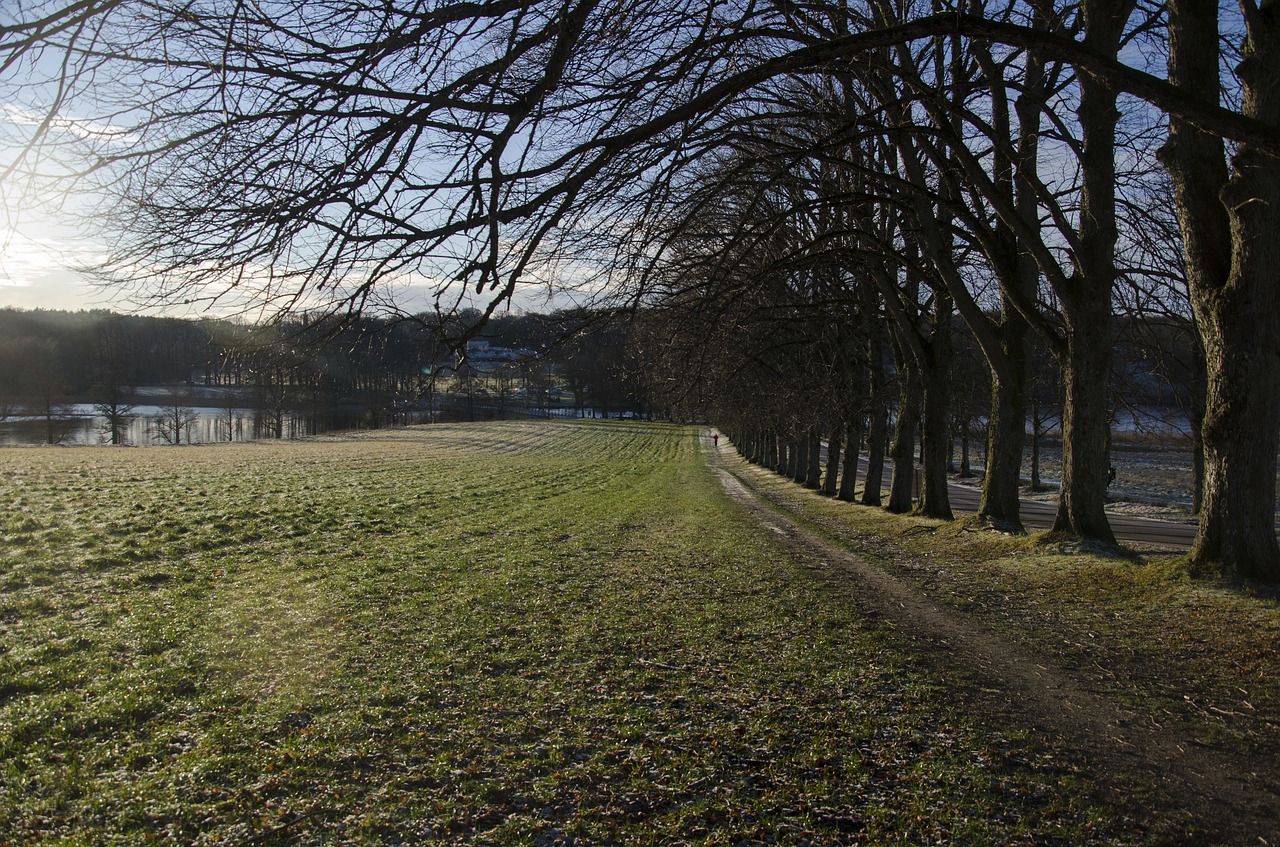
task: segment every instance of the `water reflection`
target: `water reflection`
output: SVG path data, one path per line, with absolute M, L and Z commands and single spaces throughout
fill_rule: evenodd
M 66 445 L 97 445 L 110 443 L 110 432 L 106 418 L 96 414 L 93 405 L 77 404 L 66 408 L 66 415 L 49 421 L 42 417 L 17 417 L 0 422 L 0 446 L 47 444 L 51 442 Z M 251 440 L 275 437 L 275 425 L 250 411 L 229 411 L 225 408 L 189 407 L 194 414 L 182 435 L 182 444 L 193 444 Z M 168 443 L 156 431 L 153 419 L 164 412 L 162 407 L 142 405 L 133 408 L 130 419 L 124 428 L 125 444 L 140 446 Z M 301 416 L 285 415 L 282 424 L 282 438 L 295 438 L 314 434 L 309 420 Z

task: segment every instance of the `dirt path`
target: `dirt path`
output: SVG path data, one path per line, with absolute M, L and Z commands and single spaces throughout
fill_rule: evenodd
M 769 502 L 768 493 L 748 474 L 734 473 L 716 450 L 709 461 L 718 472 L 726 492 L 780 538 L 800 560 L 823 573 L 867 613 L 919 647 L 922 660 L 947 680 L 961 678 L 961 695 L 978 709 L 1016 715 L 1054 746 L 1076 750 L 1083 770 L 1113 791 L 1135 784 L 1147 789 L 1143 802 L 1161 804 L 1169 813 L 1191 813 L 1211 837 L 1189 838 L 1197 843 L 1256 845 L 1280 845 L 1280 794 L 1267 775 L 1274 773 L 1274 762 L 1256 762 L 1208 748 L 1160 725 L 1153 715 L 1137 711 L 1098 693 L 1099 682 L 1078 671 L 1068 672 L 1050 658 L 987 627 L 978 616 L 933 602 L 914 586 L 887 573 L 847 549 L 779 512 L 800 508 L 788 501 Z

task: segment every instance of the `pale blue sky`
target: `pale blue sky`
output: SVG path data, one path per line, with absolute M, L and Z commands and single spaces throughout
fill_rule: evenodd
M 13 224 L 0 221 L 0 307 L 79 309 L 108 305 L 107 293 L 90 285 L 86 278 L 71 268 L 77 265 L 91 262 L 97 251 L 93 244 L 48 221 L 22 217 L 17 222 L 16 231 Z
M 79 310 L 97 308 L 106 308 L 122 312 L 136 312 L 136 306 L 125 299 L 120 292 L 96 286 L 84 275 L 74 270 L 77 266 L 92 263 L 101 253 L 101 247 L 68 229 L 45 220 L 26 219 L 19 221 L 16 230 L 0 216 L 0 308 Z M 567 295 L 548 299 L 545 287 L 535 285 L 520 291 L 512 304 L 515 308 L 542 311 L 568 306 L 586 298 Z M 403 285 L 383 294 L 392 296 L 399 307 L 410 311 L 427 310 L 434 299 L 432 286 L 424 284 Z M 180 317 L 199 317 L 217 313 L 176 305 L 163 313 Z M 462 298 L 462 305 L 484 306 L 485 298 L 464 292 L 459 286 L 455 293 Z M 454 304 L 447 301 L 441 304 L 446 307 Z M 374 298 L 375 309 L 380 298 Z

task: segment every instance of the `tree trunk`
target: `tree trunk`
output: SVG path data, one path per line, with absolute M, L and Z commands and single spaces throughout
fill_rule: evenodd
M 1068 332 L 1068 354 L 1064 363 L 1065 402 L 1062 419 L 1062 478 L 1056 518 L 1052 530 L 1114 543 L 1115 539 L 1105 513 L 1105 501 L 1108 478 L 1107 443 L 1109 427 L 1107 421 L 1107 392 L 1110 363 L 1109 299 L 1109 291 L 1106 299 L 1108 315 L 1101 326 Z M 1082 308 L 1100 318 L 1095 308 Z
M 1198 516 L 1202 508 L 1205 484 L 1205 473 L 1203 425 L 1205 415 L 1207 368 L 1202 341 L 1197 327 L 1191 386 L 1191 398 L 1189 415 L 1192 445 L 1192 512 Z
M 1003 378 L 992 368 L 992 402 L 986 441 L 985 473 L 978 512 L 980 518 L 1006 526 L 1018 532 L 1023 531 L 1020 516 L 1020 485 L 1025 441 L 1027 396 L 1026 325 L 1019 317 L 1011 316 L 1006 318 L 1003 344 L 1006 354 L 1008 377 Z
M 1221 193 L 1230 225 L 1231 263 L 1225 287 L 1214 291 L 1197 290 L 1196 307 L 1205 347 L 1207 367 L 1206 415 L 1204 422 L 1205 491 L 1198 534 L 1189 556 L 1193 571 L 1225 570 L 1250 578 L 1280 580 L 1280 553 L 1275 530 L 1276 449 L 1280 443 L 1280 237 L 1280 164 L 1248 143 L 1240 145 L 1233 160 L 1231 174 Z M 1269 2 L 1245 15 L 1247 34 L 1238 71 L 1243 85 L 1242 113 L 1274 126 L 1280 122 L 1280 7 Z
M 1198 533 L 1189 554 L 1193 572 L 1214 572 L 1223 569 L 1248 577 L 1280 581 L 1280 550 L 1277 546 L 1275 519 L 1276 458 L 1280 415 L 1280 351 L 1276 347 L 1276 273 L 1280 266 L 1280 241 L 1274 235 L 1280 231 L 1280 186 L 1273 186 L 1266 201 L 1249 210 L 1238 208 L 1233 214 L 1233 227 L 1256 228 L 1250 245 L 1238 244 L 1232 285 L 1215 310 L 1215 320 L 1206 328 L 1205 343 L 1208 354 L 1208 409 L 1204 423 L 1205 486 Z M 1255 220 L 1241 221 L 1242 217 L 1269 218 L 1264 227 Z M 1269 287 L 1260 284 L 1268 276 Z
M 1205 354 L 1205 412 L 1202 428 L 1203 486 L 1199 530 L 1187 560 L 1193 572 L 1211 573 L 1221 571 L 1270 580 L 1280 579 L 1280 552 L 1275 535 L 1275 484 L 1280 398 L 1280 317 L 1277 313 L 1277 290 L 1280 280 L 1280 171 L 1274 161 L 1245 142 L 1239 146 L 1228 178 L 1222 141 L 1175 117 L 1170 122 L 1170 139 L 1159 153 L 1173 180 L 1192 303 Z M 1218 5 L 1210 0 L 1171 0 L 1169 26 L 1169 79 L 1191 97 L 1206 103 L 1218 103 Z M 1280 12 L 1274 3 L 1257 8 L 1245 3 L 1246 36 L 1241 52 L 1242 113 L 1275 125 L 1280 119 Z
M 952 307 L 950 298 L 942 292 L 935 294 L 935 305 L 932 326 L 926 349 L 928 367 L 923 377 L 923 404 L 921 420 L 921 460 L 923 471 L 920 511 L 923 516 L 950 521 L 953 517 L 949 503 L 948 480 L 947 476 L 951 442 L 949 424 L 951 392 L 951 360 L 953 352 L 951 334 Z
M 847 440 L 845 446 L 842 472 L 838 497 L 842 501 L 854 502 L 856 498 L 856 483 L 858 459 L 862 438 L 861 415 L 852 415 L 848 429 Z
M 1027 318 L 1017 304 L 1035 303 L 1041 271 L 1030 249 L 1034 236 L 1021 233 L 1007 222 L 997 221 L 991 258 L 1001 281 L 1000 313 L 995 339 L 976 332 L 991 370 L 991 412 L 984 442 L 984 476 L 978 516 L 1011 531 L 1023 532 L 1020 514 L 1020 489 L 1029 389 L 1028 340 L 1031 329 Z M 1016 145 L 1009 156 L 994 150 L 995 183 L 1015 212 L 1016 219 L 1027 223 L 1034 232 L 1040 215 L 1035 177 L 1039 168 L 1040 131 L 1045 105 L 1045 76 L 1043 62 L 1027 54 L 1023 88 L 1013 106 L 1018 118 Z M 1050 25 L 1045 7 L 1035 6 L 1033 24 L 1039 30 Z M 1006 136 L 1010 132 L 1007 112 L 995 115 Z M 1000 73 L 993 67 L 987 73 Z
M 806 481 L 809 465 L 809 440 L 806 433 L 801 433 L 795 437 L 795 461 L 790 474 L 792 480 L 803 485 Z
M 838 476 L 840 468 L 841 452 L 841 434 L 839 426 L 833 428 L 829 434 L 827 448 L 828 452 L 826 466 L 821 491 L 826 496 L 832 497 L 836 495 L 838 490 Z
M 805 487 L 816 490 L 820 488 L 822 472 L 821 455 L 821 430 L 815 426 L 809 430 L 807 438 L 807 464 L 804 482 Z
M 886 384 L 884 369 L 883 329 L 877 328 L 872 335 L 869 348 L 870 352 L 869 384 L 870 394 L 870 420 L 867 449 L 868 459 L 861 505 L 880 507 L 885 454 L 889 431 L 888 424 L 888 410 L 885 398 Z
M 898 411 L 890 454 L 893 463 L 889 499 L 885 510 L 894 513 L 909 513 L 914 507 L 913 489 L 914 485 L 914 444 L 917 420 L 920 412 L 922 392 L 918 370 L 913 364 L 902 368 Z
M 1074 272 L 1060 295 L 1066 323 L 1066 355 L 1063 362 L 1065 397 L 1062 419 L 1063 471 L 1054 530 L 1115 543 L 1105 510 L 1108 470 L 1106 447 L 1109 430 L 1107 415 L 1112 343 L 1112 295 L 1116 274 L 1114 253 L 1117 237 L 1115 211 L 1115 134 L 1119 115 L 1116 92 L 1095 78 L 1083 73 L 1079 78 L 1080 98 L 1077 115 L 1081 130 L 1079 162 L 1082 176 L 1077 248 L 1073 252 Z M 1115 56 L 1131 4 L 1109 0 L 1084 0 L 1085 44 L 1110 56 Z

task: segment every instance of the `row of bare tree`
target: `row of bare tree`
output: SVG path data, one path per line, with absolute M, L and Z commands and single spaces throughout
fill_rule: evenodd
M 647 292 L 670 310 L 693 310 L 721 334 L 712 348 L 730 352 L 715 385 L 719 420 L 742 440 L 751 456 L 818 488 L 817 444 L 822 436 L 835 446 L 825 487 L 833 494 L 838 445 L 855 448 L 866 438 L 875 481 L 887 438 L 895 469 L 887 509 L 912 509 L 912 445 L 921 427 L 923 477 L 920 511 L 950 519 L 946 490 L 954 317 L 960 317 L 984 353 L 991 379 L 989 442 L 980 517 L 1018 528 L 1018 493 L 1029 408 L 1029 354 L 1032 334 L 1047 344 L 1060 368 L 1063 388 L 1063 478 L 1054 530 L 1113 542 L 1104 509 L 1109 467 L 1111 370 L 1117 310 L 1128 305 L 1181 316 L 1197 330 L 1202 386 L 1192 418 L 1200 471 L 1196 481 L 1201 527 L 1189 559 L 1192 569 L 1280 578 L 1275 528 L 1277 325 L 1271 209 L 1278 200 L 1273 141 L 1242 133 L 1228 162 L 1222 135 L 1230 129 L 1212 118 L 1219 96 L 1240 96 L 1240 116 L 1277 124 L 1280 113 L 1265 113 L 1279 83 L 1254 71 L 1280 45 L 1275 10 L 1243 6 L 1240 72 L 1225 85 L 1220 80 L 1216 4 L 1085 3 L 1074 5 L 1029 4 L 1004 8 L 1005 20 L 974 20 L 957 10 L 953 30 L 842 54 L 819 73 L 795 74 L 754 87 L 749 109 L 733 117 L 733 133 L 686 173 L 677 199 L 641 225 L 662 250 L 648 266 Z M 1146 45 L 1152 32 L 1170 70 L 1161 95 L 1170 117 L 1120 95 L 1127 87 L 1119 54 Z M 823 47 L 906 25 L 899 6 L 875 7 L 859 37 L 842 30 L 845 14 L 807 21 Z M 979 31 L 1001 31 L 1021 14 L 1018 32 L 979 39 Z M 864 502 L 879 504 L 878 482 L 868 486 Z
M 1100 235 L 1098 216 L 1081 212 L 1086 198 L 1114 210 L 1119 199 L 1114 171 L 1087 192 L 1082 168 L 1047 185 L 1039 176 L 1042 157 L 1071 155 L 1049 121 L 1071 105 L 1062 99 L 1070 69 L 1020 52 L 1000 57 L 950 35 L 881 51 L 878 65 L 851 73 L 784 81 L 756 100 L 750 133 L 741 132 L 687 184 L 673 213 L 647 223 L 665 248 L 662 260 L 650 264 L 648 294 L 672 312 L 700 314 L 700 331 L 683 340 L 729 354 L 720 376 L 717 417 L 760 455 L 760 437 L 800 445 L 791 451 L 767 448 L 768 462 L 793 464 L 796 448 L 812 467 L 788 470 L 817 486 L 816 445 L 820 433 L 857 447 L 865 436 L 874 463 L 891 438 L 895 470 L 887 505 L 892 512 L 912 509 L 912 445 L 921 426 L 924 473 L 921 510 L 932 517 L 951 518 L 945 479 L 950 445 L 955 322 L 959 316 L 989 365 L 991 399 L 987 468 L 980 515 L 1003 526 L 1020 527 L 1018 496 L 1030 400 L 1032 332 L 1049 346 L 1063 370 L 1065 476 L 1056 529 L 1113 541 L 1103 508 L 1107 481 L 1113 311 L 1119 294 L 1099 281 L 1125 279 L 1147 298 L 1188 319 L 1185 293 L 1168 287 L 1176 245 L 1138 241 L 1119 252 L 1116 219 Z M 1130 170 L 1126 211 L 1139 231 L 1172 224 L 1156 203 L 1165 185 Z M 1092 244 L 1108 258 L 1103 272 L 1087 274 L 1077 266 L 1079 252 Z M 869 487 L 863 501 L 880 505 L 879 482 Z M 1000 76 L 1011 66 L 1021 68 L 1016 87 Z M 688 324 L 673 313 L 670 326 Z M 706 325 L 723 333 L 712 341 Z
M 874 395 L 891 355 L 899 373 L 898 421 L 921 421 L 926 441 L 925 510 L 947 513 L 936 460 L 953 314 L 978 341 L 991 371 L 991 434 L 982 510 L 991 520 L 1014 522 L 1027 411 L 1026 344 L 1034 333 L 1052 349 L 1062 373 L 1064 465 L 1057 530 L 1110 540 L 1105 512 L 1109 385 L 1116 308 L 1130 298 L 1179 309 L 1163 292 L 1181 277 L 1205 354 L 1201 523 L 1191 568 L 1280 579 L 1274 487 L 1280 416 L 1279 256 L 1280 7 L 1267 0 L 1045 0 L 963 3 L 903 0 L 526 0 L 477 4 L 395 0 L 152 3 L 139 0 L 30 0 L 4 21 L 0 65 L 11 113 L 38 117 L 7 125 L 23 144 L 5 168 L 10 184 L 43 176 L 97 188 L 117 250 L 103 272 L 145 303 L 185 301 L 344 313 L 397 308 L 396 293 L 428 292 L 445 313 L 475 297 L 485 318 L 528 289 L 699 312 L 707 334 L 728 335 L 763 363 L 795 342 L 806 351 L 756 374 L 833 369 L 847 396 Z M 742 408 L 766 407 L 776 395 L 763 376 L 735 380 Z M 794 317 L 765 325 L 740 318 L 762 310 Z

